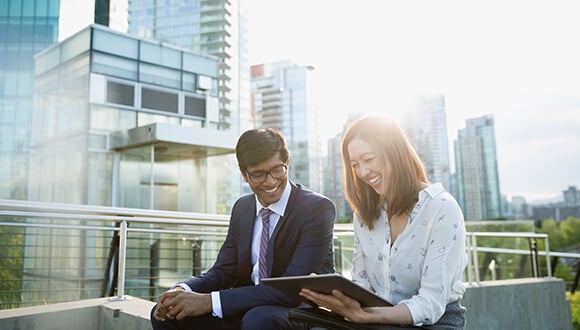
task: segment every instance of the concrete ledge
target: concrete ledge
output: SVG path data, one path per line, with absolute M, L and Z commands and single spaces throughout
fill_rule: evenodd
M 481 282 L 468 287 L 461 303 L 467 308 L 466 319 L 466 330 L 504 329 L 517 330 L 540 329 L 569 330 L 573 329 L 570 307 L 565 295 L 565 284 L 563 280 L 555 278 L 532 278 L 528 279 L 521 279 Z
M 519 330 L 537 329 L 566 330 L 573 330 L 570 306 L 565 296 L 565 285 L 562 280 L 554 278 L 533 278 L 525 279 L 482 282 L 468 286 L 462 303 L 467 309 L 467 319 L 466 330 L 495 330 L 500 329 Z M 0 329 L 23 330 L 50 329 L 117 330 L 142 329 L 151 329 L 149 312 L 154 305 L 153 302 L 129 296 L 122 300 L 117 300 L 110 298 L 102 298 L 40 306 L 20 308 L 8 310 L 0 310 Z
M 128 296 L 120 301 L 113 298 L 103 298 L 84 300 L 40 306 L 28 307 L 0 311 L 0 329 L 22 330 L 49 329 L 117 330 L 140 329 L 152 329 L 149 312 L 155 303 L 145 300 Z

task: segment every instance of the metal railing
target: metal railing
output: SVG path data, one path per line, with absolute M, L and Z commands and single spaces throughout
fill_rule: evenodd
M 467 250 L 471 253 L 468 259 L 468 268 L 467 266 L 468 281 L 471 285 L 475 279 L 476 284 L 480 282 L 480 271 L 478 257 L 479 253 L 483 252 L 500 253 L 530 255 L 531 269 L 533 277 L 539 277 L 540 273 L 539 252 L 537 248 L 537 238 L 545 240 L 545 251 L 543 255 L 549 260 L 550 255 L 549 246 L 549 238 L 547 234 L 512 232 L 507 233 L 503 232 L 467 232 Z M 512 249 L 488 247 L 478 247 L 477 241 L 477 237 L 521 238 L 527 238 L 530 247 L 528 251 L 517 249 Z M 550 262 L 547 262 L 547 276 L 552 278 L 552 274 Z
M 223 215 L 61 204 L 8 200 L 0 200 L 0 309 L 11 308 L 100 297 L 123 299 L 127 295 L 153 300 L 174 283 L 190 276 L 199 274 L 211 267 L 227 232 L 229 216 Z M 469 282 L 481 280 L 480 267 L 488 266 L 479 261 L 479 255 L 494 254 L 522 255 L 528 257 L 521 265 L 530 265 L 531 273 L 518 272 L 518 276 L 541 277 L 539 257 L 549 258 L 556 255 L 565 258 L 580 258 L 580 254 L 560 254 L 549 251 L 548 237 L 544 234 L 526 233 L 469 232 L 468 237 L 469 262 L 467 277 Z M 335 260 L 337 271 L 348 277 L 354 248 L 352 224 L 336 224 L 335 229 Z M 485 237 L 524 239 L 529 242 L 530 249 L 505 249 L 489 246 L 478 246 Z M 536 239 L 545 239 L 545 251 L 537 251 Z M 548 276 L 552 276 L 550 262 L 546 262 Z

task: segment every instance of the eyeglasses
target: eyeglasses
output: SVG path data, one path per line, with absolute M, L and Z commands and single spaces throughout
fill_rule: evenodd
M 287 166 L 284 164 L 280 165 L 278 165 L 273 168 L 269 171 L 262 171 L 246 172 L 249 179 L 252 183 L 261 183 L 265 181 L 269 174 L 273 179 L 278 179 L 285 176 L 287 173 Z

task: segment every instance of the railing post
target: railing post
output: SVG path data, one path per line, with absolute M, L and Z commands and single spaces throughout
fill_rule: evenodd
M 550 258 L 549 238 L 549 237 L 546 233 L 545 240 L 545 249 L 547 268 L 547 275 L 548 277 L 552 277 L 552 272 Z
M 125 282 L 126 255 L 127 241 L 127 229 L 128 225 L 126 220 L 122 220 L 121 222 L 119 236 L 120 241 L 119 242 L 119 258 L 118 262 L 119 262 L 118 272 L 117 295 L 117 299 L 121 300 L 125 298 L 124 292 Z
M 471 242 L 473 249 L 474 271 L 476 284 L 477 282 L 478 286 L 480 282 L 479 265 L 477 251 L 477 245 L 476 234 L 472 232 L 472 242 Z
M 335 271 L 338 273 L 342 273 L 342 252 L 342 242 L 339 237 L 335 237 L 333 240 L 334 249 L 334 255 Z
M 473 282 L 473 254 L 472 250 L 473 248 L 471 245 L 471 239 L 472 235 L 471 233 L 467 233 L 466 245 L 468 254 L 467 276 L 467 278 L 468 282 L 471 286 Z
M 201 275 L 202 271 L 202 266 L 201 264 L 202 260 L 201 256 L 202 244 L 202 240 L 194 240 L 191 246 L 192 250 L 192 276 L 194 276 Z
M 531 266 L 532 276 L 536 278 L 541 276 L 540 275 L 540 267 L 538 257 L 537 241 L 535 237 L 528 237 L 529 246 L 530 250 Z

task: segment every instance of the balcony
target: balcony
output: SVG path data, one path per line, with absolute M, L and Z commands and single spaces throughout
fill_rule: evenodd
M 13 329 L 62 328 L 65 319 L 67 328 L 110 329 L 149 328 L 149 312 L 157 296 L 177 281 L 201 273 L 212 265 L 227 230 L 229 216 L 220 215 L 31 202 L 0 199 L 0 233 L 3 252 L 0 257 L 0 329 Z M 548 236 L 529 232 L 513 232 L 509 233 L 470 231 L 468 239 L 469 263 L 465 275 L 467 290 L 463 302 L 467 309 L 468 329 L 572 329 L 570 308 L 565 296 L 565 282 L 552 276 L 550 263 L 544 262 L 553 255 L 580 260 L 580 254 L 560 254 L 549 251 Z M 335 260 L 337 271 L 348 277 L 353 249 L 353 236 L 351 224 L 337 224 L 335 228 Z M 498 280 L 486 255 L 506 254 L 522 256 L 512 270 L 506 266 L 502 279 Z M 514 249 L 502 249 L 483 245 L 489 237 L 502 240 L 515 240 Z M 545 240 L 545 250 L 538 251 L 537 240 Z M 529 248 L 524 250 L 519 247 L 523 241 Z

